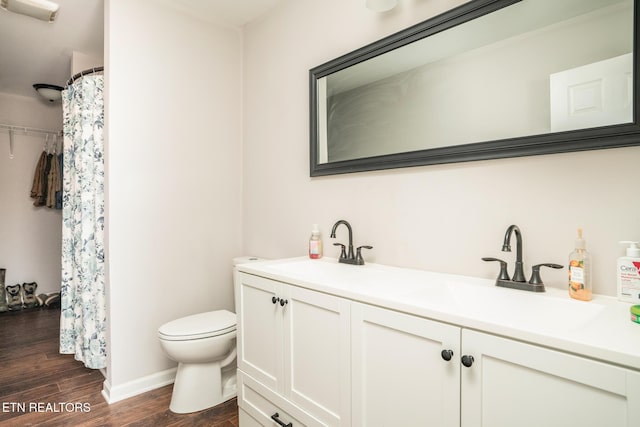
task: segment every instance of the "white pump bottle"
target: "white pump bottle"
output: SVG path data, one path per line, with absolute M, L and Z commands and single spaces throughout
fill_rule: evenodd
M 617 276 L 617 289 L 618 299 L 621 301 L 640 304 L 640 247 L 638 247 L 638 242 L 632 241 L 621 241 L 620 244 L 628 244 L 629 246 L 626 250 L 626 256 L 618 258 L 616 274 Z

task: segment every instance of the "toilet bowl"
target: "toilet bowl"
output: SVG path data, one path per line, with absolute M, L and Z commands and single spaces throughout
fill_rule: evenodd
M 233 364 L 235 369 L 236 342 L 236 314 L 224 310 L 196 314 L 172 321 L 161 326 L 158 331 L 161 346 L 168 357 L 178 363 L 170 407 L 171 412 L 186 413 L 199 411 L 219 404 L 235 396 L 235 387 L 224 390 L 223 368 Z
M 178 363 L 169 410 L 176 413 L 190 413 L 213 407 L 236 396 L 236 314 L 226 310 L 218 310 L 191 315 L 168 322 L 158 328 L 158 335 L 161 347 L 167 356 Z M 246 262 L 259 261 L 254 257 L 234 258 L 234 266 Z

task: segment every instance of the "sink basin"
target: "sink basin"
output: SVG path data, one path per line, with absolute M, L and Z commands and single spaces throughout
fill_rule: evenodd
M 466 285 L 451 287 L 450 292 L 461 312 L 472 317 L 477 317 L 489 322 L 494 321 L 501 324 L 529 330 L 546 331 L 557 329 L 574 330 L 600 314 L 606 307 L 594 302 L 586 302 L 571 300 L 555 290 L 545 293 L 537 293 L 496 287 L 487 289 Z
M 320 260 L 294 259 L 292 260 L 274 264 L 267 266 L 268 270 L 293 278 L 305 281 L 309 281 L 329 287 L 350 290 L 365 291 L 369 293 L 376 290 L 383 290 L 387 292 L 399 284 L 403 292 L 424 287 L 424 283 L 411 275 L 407 270 L 373 264 L 369 264 L 362 266 L 357 266 L 339 263 L 333 260 Z

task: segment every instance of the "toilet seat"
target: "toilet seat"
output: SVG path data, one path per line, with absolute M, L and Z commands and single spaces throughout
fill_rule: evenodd
M 236 330 L 236 315 L 226 310 L 217 310 L 188 316 L 169 322 L 161 326 L 158 330 L 158 334 L 160 339 L 171 341 L 183 341 L 207 338 L 227 334 Z

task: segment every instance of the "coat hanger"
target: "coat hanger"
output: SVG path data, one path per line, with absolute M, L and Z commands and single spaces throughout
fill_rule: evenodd
M 9 159 L 14 159 L 14 141 L 13 136 L 14 138 L 13 130 L 11 129 L 9 129 Z

